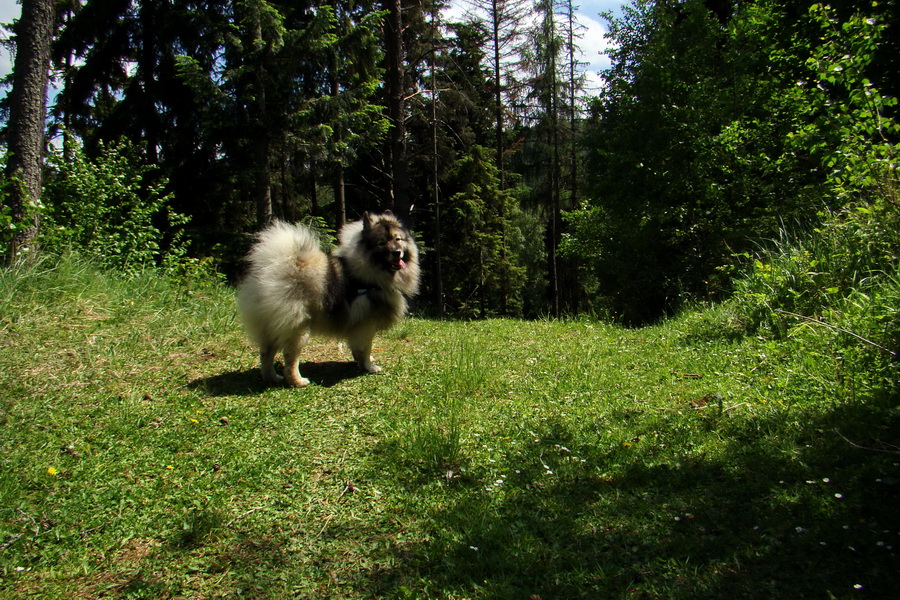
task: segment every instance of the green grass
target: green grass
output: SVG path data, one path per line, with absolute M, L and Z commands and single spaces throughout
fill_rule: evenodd
M 696 313 L 652 328 L 626 329 L 600 323 L 498 320 L 464 323 L 412 319 L 376 341 L 375 353 L 385 373 L 360 377 L 336 342 L 313 342 L 302 371 L 314 384 L 302 390 L 264 386 L 258 376 L 255 352 L 240 332 L 231 291 L 223 286 L 180 287 L 148 274 L 127 279 L 105 275 L 74 259 L 0 273 L 0 598 L 753 598 L 889 598 L 900 594 L 900 512 L 900 417 L 893 385 L 897 361 L 882 362 L 875 376 L 853 357 L 869 351 L 815 330 L 779 341 L 700 339 Z

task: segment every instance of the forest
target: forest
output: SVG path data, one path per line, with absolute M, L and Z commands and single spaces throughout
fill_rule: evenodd
M 643 324 L 737 292 L 737 274 L 755 270 L 762 279 L 767 260 L 824 239 L 839 241 L 829 256 L 843 262 L 826 276 L 808 251 L 792 255 L 803 266 L 783 276 L 810 280 L 789 286 L 793 300 L 780 306 L 802 313 L 804 298 L 843 295 L 871 273 L 892 272 L 898 244 L 897 105 L 900 67 L 900 1 L 838 0 L 829 4 L 780 0 L 632 0 L 617 14 L 604 14 L 612 62 L 599 89 L 588 90 L 578 56 L 583 37 L 573 0 L 471 0 L 465 18 L 451 20 L 445 2 L 425 0 L 163 0 L 22 0 L 23 17 L 7 27 L 16 62 L 2 107 L 5 148 L 0 239 L 7 262 L 30 252 L 76 248 L 117 269 L 159 266 L 182 273 L 206 271 L 234 279 L 252 234 L 274 218 L 312 223 L 327 240 L 340 225 L 367 210 L 392 210 L 410 226 L 424 249 L 425 288 L 416 309 L 424 314 L 467 318 L 589 315 L 630 325 Z M 37 111 L 26 108 L 28 88 L 37 89 Z

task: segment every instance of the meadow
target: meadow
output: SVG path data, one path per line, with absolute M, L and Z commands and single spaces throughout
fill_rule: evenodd
M 679 598 L 900 598 L 900 409 L 894 385 L 897 359 L 840 331 L 810 324 L 782 338 L 704 336 L 716 313 L 695 311 L 650 327 L 630 329 L 589 320 L 493 320 L 460 322 L 413 318 L 376 340 L 375 357 L 385 372 L 362 377 L 337 342 L 313 341 L 300 371 L 314 383 L 303 390 L 263 385 L 255 355 L 236 318 L 232 289 L 218 283 L 173 283 L 152 273 L 124 276 L 105 273 L 82 260 L 65 258 L 10 269 L 0 274 L 0 598 L 442 598 L 446 599 Z

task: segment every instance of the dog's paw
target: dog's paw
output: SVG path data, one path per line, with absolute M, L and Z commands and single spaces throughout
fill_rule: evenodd
M 295 377 L 292 376 L 285 378 L 285 382 L 288 386 L 295 387 L 305 387 L 310 384 L 310 380 L 299 375 Z
M 367 363 L 359 364 L 360 369 L 367 373 L 372 374 L 377 373 L 382 371 L 382 368 L 370 362 Z
M 280 384 L 284 381 L 284 377 L 272 371 L 271 373 L 263 373 L 263 380 L 269 383 Z

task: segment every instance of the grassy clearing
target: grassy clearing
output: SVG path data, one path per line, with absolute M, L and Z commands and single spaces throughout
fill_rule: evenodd
M 506 320 L 454 324 L 414 319 L 375 342 L 384 374 L 360 377 L 336 343 L 315 341 L 302 372 L 315 384 L 302 390 L 265 387 L 257 374 L 255 353 L 240 333 L 230 291 L 223 287 L 178 287 L 147 274 L 122 281 L 72 260 L 0 274 L 0 597 L 83 598 L 760 598 L 894 598 L 900 591 L 900 520 L 895 505 L 900 487 L 900 419 L 892 384 L 897 362 L 886 361 L 877 377 L 855 370 L 855 356 L 870 351 L 816 330 L 782 340 L 707 341 L 695 335 L 702 313 L 637 331 L 590 322 L 526 322 Z

